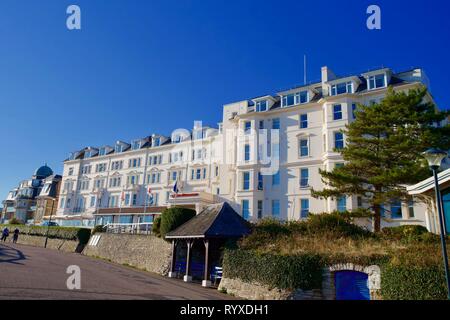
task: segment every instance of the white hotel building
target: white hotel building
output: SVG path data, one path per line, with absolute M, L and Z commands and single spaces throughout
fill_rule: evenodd
M 324 200 L 311 197 L 311 188 L 321 189 L 323 185 L 318 169 L 330 169 L 342 163 L 342 157 L 334 150 L 345 145 L 345 138 L 340 131 L 347 124 L 354 120 L 353 111 L 357 103 L 369 104 L 383 98 L 389 85 L 396 90 L 407 90 L 424 85 L 428 87 L 428 81 L 423 71 L 419 68 L 397 74 L 387 68 L 345 77 L 336 77 L 328 67 L 323 67 L 321 82 L 293 88 L 282 92 L 224 105 L 223 118 L 217 129 L 202 127 L 197 123 L 192 130 L 175 130 L 170 138 L 156 134 L 129 142 L 118 141 L 112 146 L 88 147 L 73 153 L 64 163 L 63 179 L 56 220 L 62 225 L 149 222 L 167 206 L 180 205 L 200 210 L 207 204 L 227 201 L 246 218 L 253 221 L 266 217 L 274 217 L 285 220 L 296 220 L 304 218 L 310 213 L 330 212 L 334 210 L 350 210 L 366 204 L 361 197 L 344 197 Z M 430 218 L 426 216 L 424 205 L 415 202 L 403 203 L 395 201 L 385 206 L 383 225 L 416 224 L 428 225 Z M 176 180 L 179 191 L 176 195 L 173 189 Z M 268 167 L 278 169 L 269 174 Z M 266 163 L 267 154 L 273 162 Z M 271 132 L 264 135 L 266 129 Z

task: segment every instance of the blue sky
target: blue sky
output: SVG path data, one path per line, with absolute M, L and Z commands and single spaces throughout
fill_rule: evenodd
M 2 0 L 0 4 L 0 138 L 0 199 L 20 181 L 29 177 L 37 167 L 46 162 L 59 174 L 62 170 L 62 162 L 70 152 L 88 146 L 111 144 L 120 139 L 125 141 L 155 133 L 169 134 L 174 128 L 191 128 L 195 119 L 213 125 L 221 120 L 223 104 L 273 92 L 303 82 L 303 54 L 308 56 L 308 80 L 319 80 L 321 66 L 327 65 L 338 74 L 358 73 L 379 66 L 388 66 L 399 72 L 414 66 L 423 67 L 431 81 L 431 90 L 439 107 L 445 109 L 450 105 L 448 90 L 450 70 L 450 6 L 446 0 L 420 1 L 377 1 L 354 0 L 324 1 L 168 0 L 28 0 Z M 380 5 L 382 12 L 382 31 L 369 31 L 366 27 L 366 9 L 370 3 Z M 66 27 L 66 7 L 71 4 L 80 5 L 82 13 L 82 31 L 69 31 Z

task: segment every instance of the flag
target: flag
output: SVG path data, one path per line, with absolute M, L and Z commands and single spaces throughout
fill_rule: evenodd
M 121 197 L 121 198 L 122 203 L 125 199 L 125 194 L 122 190 Z
M 148 195 L 151 195 L 151 187 L 148 187 L 147 192 Z
M 179 191 L 178 186 L 178 181 L 176 181 L 173 187 L 173 191 L 176 195 Z

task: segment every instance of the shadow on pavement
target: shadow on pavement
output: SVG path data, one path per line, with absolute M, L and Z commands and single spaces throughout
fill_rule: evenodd
M 18 261 L 25 260 L 26 260 L 26 256 L 21 251 L 10 246 L 5 245 L 1 244 L 3 245 L 0 245 L 0 264 L 3 263 L 9 263 L 13 264 L 24 265 Z

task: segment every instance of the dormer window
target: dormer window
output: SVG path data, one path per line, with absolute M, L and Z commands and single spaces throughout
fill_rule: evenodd
M 349 82 L 345 82 L 337 84 L 331 86 L 331 96 L 348 93 L 354 93 L 353 88 L 353 84 L 350 80 Z
M 100 148 L 99 152 L 99 156 L 103 156 L 106 155 L 106 148 L 102 147 L 104 148 Z
M 181 136 L 179 135 L 175 135 L 173 139 L 173 142 L 176 143 L 180 143 L 181 141 Z
M 267 110 L 267 101 L 265 100 L 261 101 L 258 101 L 256 104 L 256 111 L 259 112 L 263 112 Z
M 294 94 L 284 95 L 282 98 L 282 106 L 285 107 L 301 104 L 307 103 L 309 99 L 308 91 L 302 91 Z
M 132 147 L 133 150 L 137 150 L 140 149 L 141 145 L 141 141 L 139 140 L 137 140 L 133 142 Z
M 380 88 L 386 87 L 386 75 L 384 74 L 377 74 L 379 75 L 370 76 L 368 79 L 368 86 L 369 90 L 372 90 Z
M 157 138 L 153 138 L 153 145 L 154 147 L 159 146 L 160 146 L 160 139 L 158 136 Z
M 123 145 L 119 144 L 116 144 L 115 148 L 115 152 L 118 153 L 124 152 L 123 151 Z
M 84 159 L 87 159 L 91 157 L 92 155 L 92 151 L 86 151 L 84 155 Z

